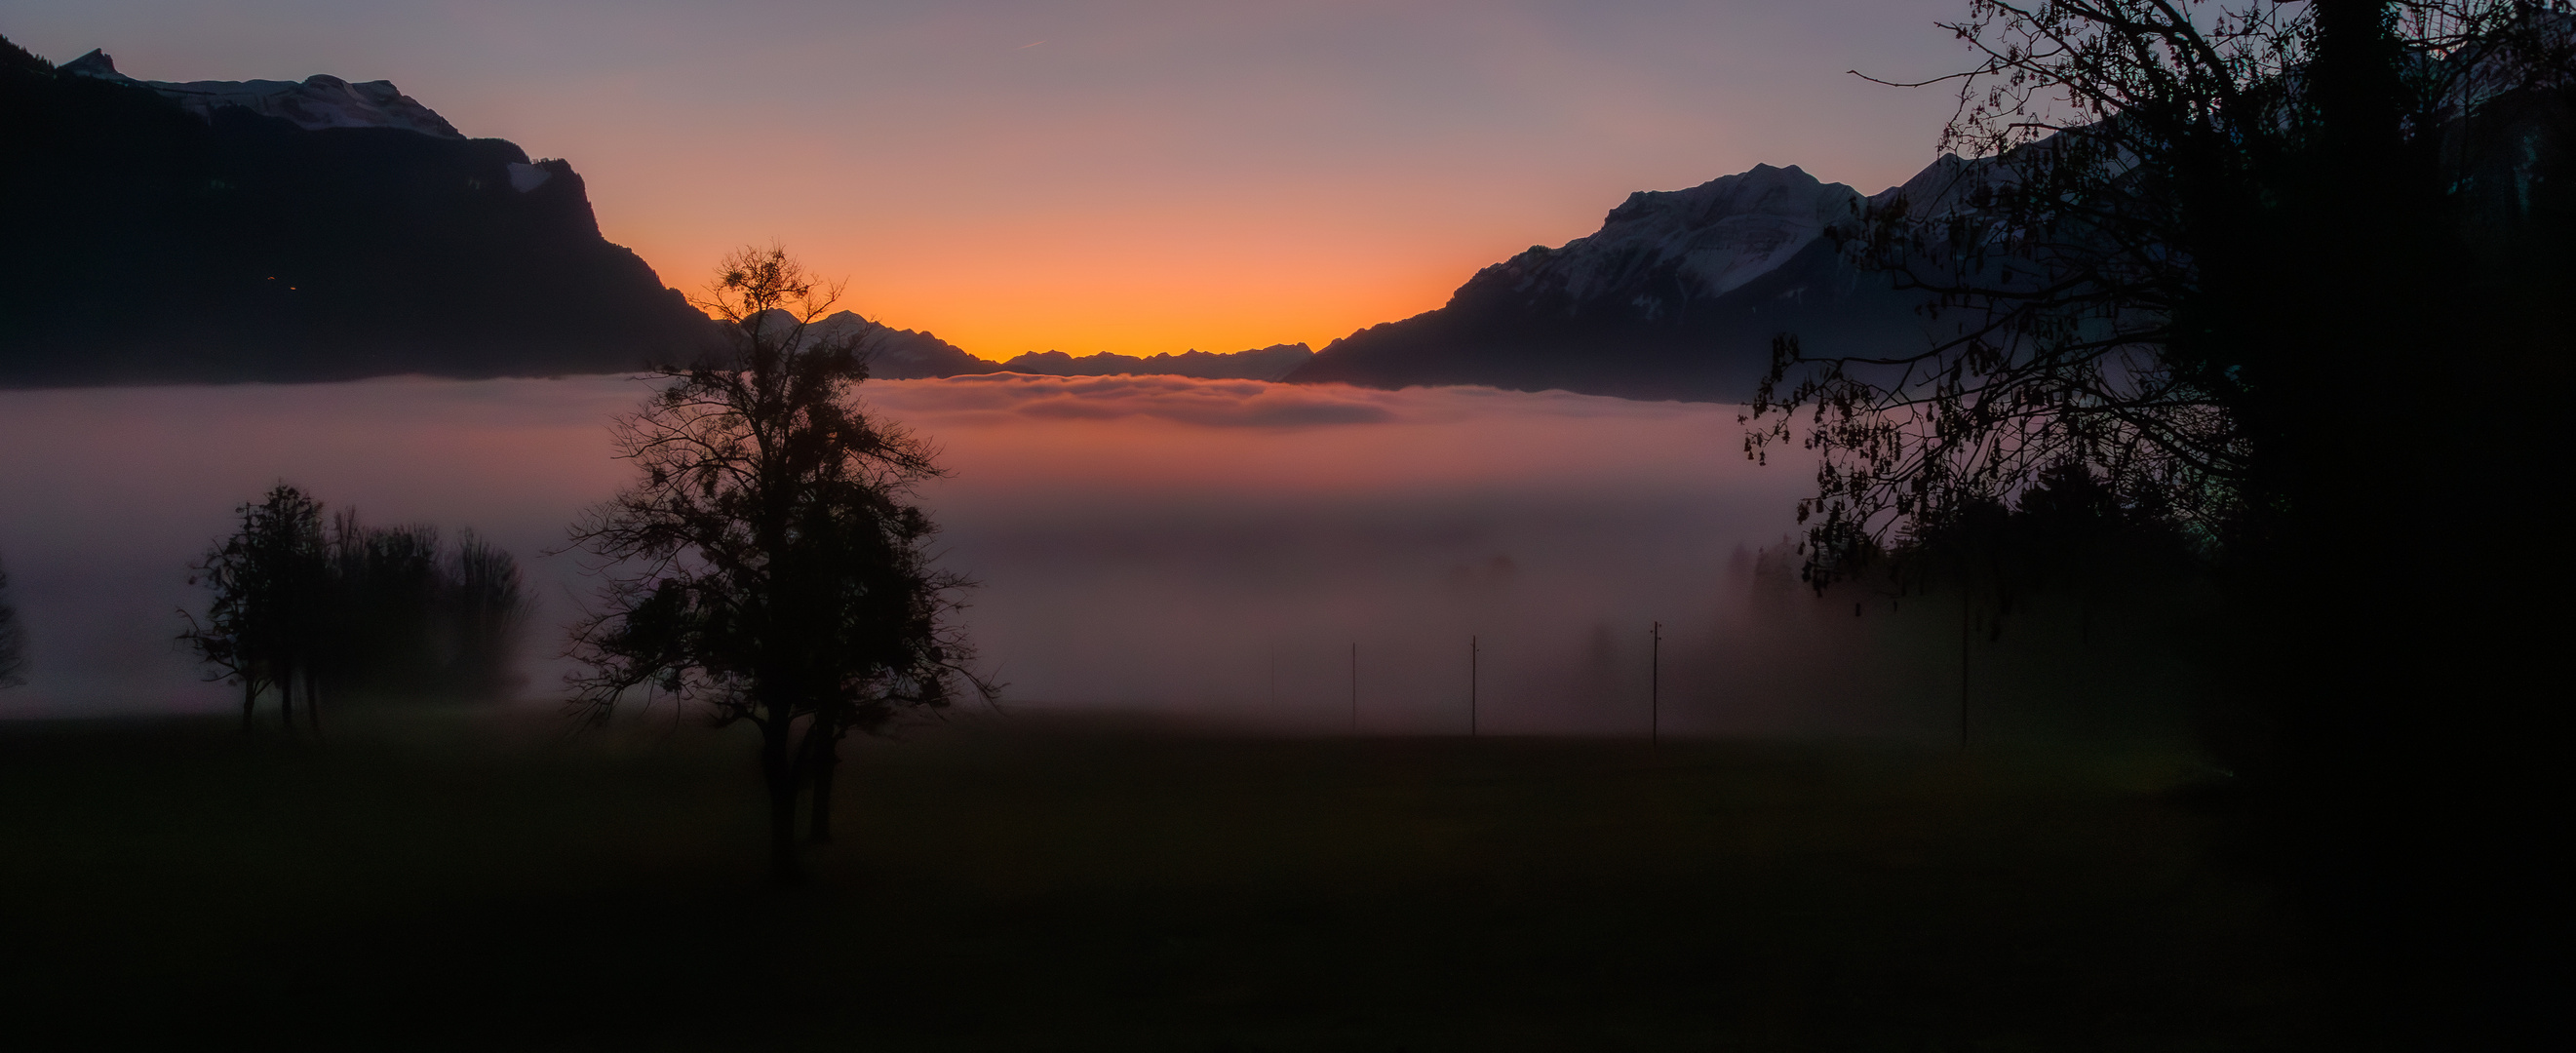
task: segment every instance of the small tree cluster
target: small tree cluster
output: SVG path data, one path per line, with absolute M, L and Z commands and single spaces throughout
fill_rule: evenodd
M 283 721 L 292 728 L 296 689 L 303 691 L 308 724 L 318 729 L 321 697 L 482 697 L 507 688 L 517 620 L 525 605 L 515 559 L 466 532 L 454 548 L 443 548 L 434 527 L 367 528 L 351 510 L 325 524 L 323 504 L 292 485 L 279 484 L 262 501 L 239 506 L 239 530 L 212 546 L 190 577 L 214 593 L 203 621 L 182 610 L 190 625 L 182 637 L 210 668 L 208 676 L 242 689 L 244 729 L 251 729 L 258 697 L 275 688 Z
M 513 650 L 524 602 L 520 572 L 512 556 L 466 530 L 447 546 L 436 528 L 427 526 L 365 527 L 353 510 L 334 517 L 329 556 L 329 607 L 333 615 L 323 681 L 342 691 L 371 698 L 489 697 L 514 687 Z

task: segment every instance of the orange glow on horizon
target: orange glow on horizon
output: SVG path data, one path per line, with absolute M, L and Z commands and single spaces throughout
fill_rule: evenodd
M 895 328 L 926 331 L 977 356 L 998 362 L 1026 352 L 1056 350 L 1077 356 L 1106 352 L 1140 356 L 1196 350 L 1223 353 L 1301 341 L 1318 350 L 1355 330 L 1438 308 L 1475 265 L 1463 265 L 1453 274 L 1408 273 L 1394 265 L 1356 271 L 1329 260 L 1265 260 L 1260 271 L 1168 266 L 1156 260 L 1095 261 L 1094 267 L 1048 273 L 1034 265 L 988 270 L 912 271 L 874 264 L 858 252 L 790 245 L 788 249 L 817 273 L 848 282 L 833 311 L 851 310 Z M 648 256 L 665 283 L 694 296 L 702 292 L 708 267 L 667 264 Z
M 1134 237 L 1076 228 L 1029 234 L 1008 253 L 989 257 L 980 231 L 956 245 L 927 230 L 904 231 L 900 261 L 865 246 L 889 240 L 856 233 L 742 238 L 727 243 L 695 223 L 683 228 L 622 230 L 602 206 L 602 232 L 644 257 L 665 284 L 695 296 L 703 291 L 717 259 L 735 246 L 778 242 L 819 276 L 847 282 L 835 310 L 851 310 L 895 328 L 926 331 L 979 357 L 999 361 L 1027 352 L 1055 350 L 1078 356 L 1104 352 L 1141 356 L 1195 350 L 1224 353 L 1300 341 L 1318 349 L 1359 329 L 1438 308 L 1470 275 L 1527 245 L 1461 248 L 1455 238 L 1406 250 L 1365 239 L 1342 243 L 1302 236 L 1289 221 L 1277 229 Z

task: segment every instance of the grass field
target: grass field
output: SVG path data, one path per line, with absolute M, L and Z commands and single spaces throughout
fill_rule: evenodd
M 1113 719 L 983 717 L 859 747 L 844 783 L 841 839 L 817 852 L 811 886 L 780 892 L 763 883 L 762 822 L 747 738 L 689 727 L 562 739 L 553 723 L 446 714 L 347 722 L 319 742 L 240 734 L 221 721 L 0 726 L 0 978 L 11 1030 L 52 1048 L 263 1043 L 328 1048 L 1123 1050 L 2219 1050 L 2280 1046 L 2301 996 L 2287 942 L 2261 891 L 2211 861 L 2207 823 L 2176 801 L 2194 766 L 2173 753 L 1950 750 L 1868 743 L 1266 738 Z

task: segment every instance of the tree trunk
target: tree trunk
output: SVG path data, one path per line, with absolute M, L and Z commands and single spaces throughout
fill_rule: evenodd
M 258 689 L 256 682 L 245 676 L 242 680 L 243 693 L 242 710 L 242 729 L 245 735 L 254 731 L 254 714 L 255 702 Z
M 838 739 L 819 721 L 808 734 L 812 744 L 812 799 L 808 838 L 814 844 L 830 843 L 831 810 L 833 779 L 838 763 L 837 751 Z
M 777 712 L 761 725 L 763 735 L 762 756 L 764 775 L 768 785 L 771 812 L 770 819 L 773 882 L 783 886 L 801 884 L 803 877 L 799 846 L 795 834 L 795 816 L 799 794 L 796 765 L 792 750 L 792 713 Z
M 308 669 L 304 679 L 307 719 L 309 729 L 318 736 L 321 730 L 319 716 L 318 687 L 316 679 Z
M 291 734 L 295 729 L 293 696 L 294 672 L 291 663 L 280 663 L 276 681 L 280 696 L 283 729 Z

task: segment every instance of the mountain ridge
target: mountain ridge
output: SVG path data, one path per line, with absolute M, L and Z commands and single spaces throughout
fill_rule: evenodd
M 1163 375 L 1211 379 L 1277 380 L 1313 356 L 1313 351 L 1303 343 L 1275 345 L 1233 353 L 1212 353 L 1192 349 L 1179 354 L 1160 353 L 1144 357 L 1105 352 L 1075 357 L 1056 350 L 1024 353 L 1002 362 L 978 357 L 925 331 L 898 329 L 845 309 L 814 321 L 810 336 L 832 340 L 856 338 L 874 379 L 922 379 L 1007 372 L 1058 376 Z
M 315 75 L 300 82 L 267 80 L 170 82 L 137 80 L 120 73 L 103 49 L 95 49 L 57 68 L 63 74 L 144 86 L 209 121 L 220 108 L 235 107 L 286 120 L 305 130 L 365 127 L 396 128 L 447 139 L 468 138 L 442 117 L 384 80 L 353 83 L 328 75 Z
M 602 238 L 581 177 L 567 161 L 534 159 L 514 144 L 402 126 L 444 120 L 391 89 L 352 96 L 362 102 L 381 94 L 414 106 L 319 111 L 285 88 L 261 96 L 304 119 L 263 112 L 211 90 L 194 108 L 157 86 L 122 75 L 98 53 L 58 68 L 0 38 L 0 144 L 14 163 L 0 167 L 0 196 L 45 205 L 0 213 L 0 379 L 7 386 L 332 380 L 405 373 L 457 376 L 535 376 L 628 370 L 655 358 L 687 357 L 715 335 L 711 323 L 632 252 Z M 311 77 L 293 89 L 348 83 Z
M 1378 387 L 1476 383 L 1518 390 L 1558 389 L 1634 398 L 1739 401 L 1749 398 L 1769 363 L 1773 337 L 1793 331 L 1808 349 L 1836 353 L 1921 337 L 1920 296 L 1899 290 L 1892 276 L 1868 270 L 1845 257 L 1833 232 L 1858 220 L 1871 200 L 1845 184 L 1823 182 L 1797 167 L 1764 165 L 1678 191 L 1636 191 L 1606 214 L 1600 230 L 1555 248 L 1536 246 L 1472 275 L 1441 308 L 1337 338 L 1284 379 L 1292 383 L 1338 382 Z

